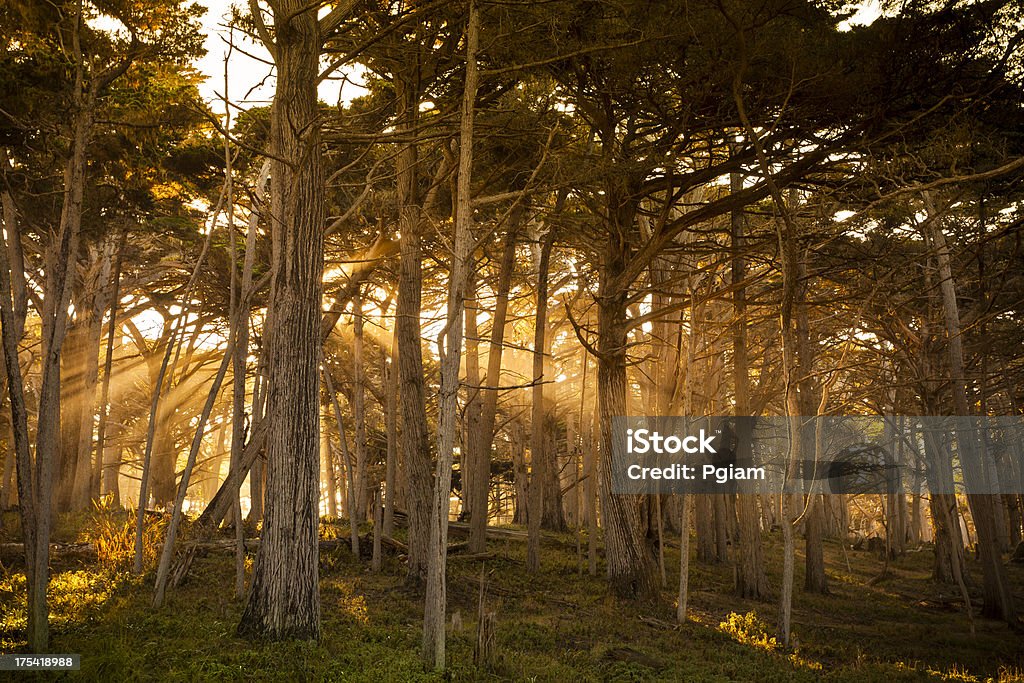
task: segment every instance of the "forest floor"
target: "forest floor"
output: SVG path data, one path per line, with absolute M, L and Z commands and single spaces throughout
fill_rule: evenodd
M 809 595 L 802 591 L 802 552 L 798 549 L 792 649 L 772 641 L 777 603 L 745 601 L 732 595 L 732 566 L 691 561 L 689 622 L 679 628 L 674 621 L 679 546 L 666 548 L 667 584 L 660 605 L 635 605 L 615 599 L 600 575 L 580 574 L 574 534 L 549 535 L 544 538 L 541 574 L 525 573 L 525 544 L 516 540 L 490 541 L 491 557 L 483 561 L 452 554 L 449 564 L 449 617 L 458 614 L 448 640 L 449 669 L 442 675 L 424 670 L 419 658 L 422 599 L 405 588 L 401 558 L 386 552 L 382 573 L 371 573 L 367 559 L 356 560 L 345 546 L 323 551 L 321 559 L 322 639 L 317 643 L 252 643 L 234 636 L 243 605 L 233 597 L 233 555 L 219 550 L 198 555 L 183 585 L 173 591 L 162 610 L 151 607 L 153 572 L 136 579 L 124 570 L 125 547 L 113 564 L 70 556 L 54 559 L 51 592 L 52 652 L 82 654 L 82 671 L 65 677 L 85 680 L 378 681 L 442 680 L 619 681 L 819 681 L 1024 681 L 1024 637 L 1000 623 L 976 617 L 973 637 L 955 590 L 930 581 L 931 552 L 928 546 L 890 562 L 883 578 L 884 560 L 874 552 L 845 550 L 836 542 L 825 547 L 831 595 Z M 7 558 L 0 574 L 0 652 L 24 651 L 24 577 L 18 564 Z M 473 658 L 481 565 L 487 575 L 486 609 L 497 616 L 493 661 L 486 667 L 474 667 Z M 76 519 L 59 523 L 55 540 L 96 540 L 95 520 Z M 766 543 L 770 585 L 777 591 L 781 574 L 781 541 L 774 535 Z M 1024 565 L 1007 565 L 1020 606 L 1024 606 Z M 13 541 L 9 516 L 0 540 Z M 970 559 L 975 584 L 980 583 L 980 567 Z M 127 528 L 107 517 L 108 529 Z M 346 531 L 325 526 L 327 537 Z

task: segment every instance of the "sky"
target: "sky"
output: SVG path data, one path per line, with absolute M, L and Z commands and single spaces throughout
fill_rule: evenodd
M 254 42 L 240 32 L 235 31 L 236 50 L 232 50 L 228 66 L 228 99 L 238 107 L 245 109 L 255 106 L 269 105 L 274 92 L 275 82 L 269 54 L 261 44 Z M 223 113 L 225 58 L 228 53 L 228 41 L 230 34 L 228 26 L 232 4 L 239 4 L 239 0 L 199 0 L 207 10 L 201 21 L 205 39 L 204 43 L 207 53 L 197 64 L 198 70 L 208 78 L 200 86 L 201 94 L 215 112 Z M 324 80 L 319 87 L 320 98 L 328 104 L 346 103 L 365 92 L 359 87 L 360 73 L 358 68 L 347 70 L 348 79 L 334 78 Z M 853 26 L 869 24 L 881 15 L 880 0 L 861 0 L 850 4 L 854 14 L 839 24 L 839 30 L 850 30 Z M 92 23 L 95 27 L 117 31 L 120 23 L 108 17 L 101 17 Z M 326 13 L 328 8 L 323 8 L 320 13 Z
M 269 105 L 274 94 L 275 80 L 270 55 L 262 45 L 250 39 L 238 30 L 234 34 L 236 48 L 230 52 L 228 63 L 228 98 L 235 106 L 243 109 Z M 223 115 L 223 99 L 225 87 L 225 59 L 228 55 L 230 30 L 228 26 L 232 5 L 247 4 L 244 0 L 198 0 L 207 10 L 201 20 L 206 55 L 195 64 L 198 71 L 208 77 L 199 87 L 201 95 L 214 112 Z M 365 92 L 359 85 L 361 70 L 354 68 L 347 71 L 348 79 L 326 79 L 318 87 L 321 100 L 327 103 L 348 102 Z M 850 4 L 854 14 L 839 24 L 838 29 L 846 31 L 855 26 L 869 24 L 881 15 L 879 0 L 861 0 Z M 152 320 L 136 320 L 144 334 L 156 333 L 162 325 L 162 318 L 154 315 Z M 102 16 L 92 22 L 95 27 L 116 32 L 124 27 L 117 20 Z
M 228 99 L 241 108 L 269 105 L 273 95 L 275 83 L 270 55 L 261 44 L 255 43 L 239 31 L 235 31 L 235 42 L 239 49 L 233 51 L 228 65 L 229 81 Z M 239 0 L 199 0 L 208 9 L 202 21 L 207 53 L 197 64 L 199 71 L 207 76 L 207 80 L 199 88 L 204 99 L 211 103 L 214 111 L 223 112 L 222 100 L 224 92 L 224 61 L 228 51 L 228 40 L 230 32 L 227 26 L 232 4 L 239 5 Z M 340 79 L 327 79 L 319 85 L 320 98 L 331 105 L 339 102 L 339 92 L 344 103 L 362 94 L 362 89 L 351 83 L 345 83 Z
M 860 2 L 852 3 L 850 8 L 855 10 L 854 14 L 847 19 L 839 23 L 838 27 L 840 31 L 850 31 L 854 26 L 865 25 L 869 25 L 881 16 L 882 12 L 880 5 L 880 0 L 863 0 Z
M 274 80 L 269 53 L 259 44 L 236 32 L 236 42 L 241 49 L 233 51 L 229 63 L 229 99 L 238 106 L 244 108 L 269 104 L 274 91 Z M 209 78 L 199 87 L 202 97 L 213 104 L 214 111 L 223 112 L 222 100 L 224 92 L 224 60 L 228 50 L 229 30 L 227 26 L 232 4 L 239 4 L 239 0 L 200 0 L 208 10 L 202 20 L 207 54 L 197 65 L 198 69 Z M 327 103 L 347 102 L 365 92 L 356 84 L 360 81 L 358 69 L 349 74 L 350 83 L 340 79 L 327 79 L 319 85 L 320 99 Z M 881 15 L 880 0 L 861 0 L 850 4 L 854 14 L 839 24 L 838 29 L 845 31 L 850 30 L 853 26 L 870 24 Z M 325 7 L 320 13 L 327 13 Z
M 256 106 L 269 105 L 274 92 L 275 82 L 270 55 L 262 45 L 251 40 L 237 29 L 234 33 L 235 49 L 231 50 L 228 65 L 229 85 L 228 98 L 235 106 L 245 109 Z M 206 55 L 196 63 L 197 70 L 208 78 L 199 86 L 200 93 L 215 112 L 223 113 L 225 59 L 229 52 L 229 39 L 232 33 L 228 27 L 232 4 L 248 5 L 237 0 L 198 0 L 207 10 L 201 20 Z M 354 67 L 345 71 L 349 79 L 328 78 L 319 85 L 320 98 L 328 104 L 346 103 L 366 92 L 358 86 L 361 71 Z M 115 18 L 102 14 L 90 20 L 90 25 L 94 28 L 115 33 L 126 33 L 124 26 Z M 326 7 L 320 13 L 327 13 Z

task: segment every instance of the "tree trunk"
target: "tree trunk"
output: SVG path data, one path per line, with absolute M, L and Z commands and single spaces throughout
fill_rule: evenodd
M 466 386 L 466 394 L 464 410 L 463 449 L 460 456 L 460 470 L 461 474 L 460 493 L 462 504 L 462 515 L 470 520 L 474 519 L 473 505 L 478 505 L 477 509 L 482 510 L 486 526 L 487 511 L 487 485 L 481 501 L 477 501 L 471 492 L 476 486 L 477 477 L 481 477 L 488 483 L 490 471 L 480 468 L 480 455 L 476 452 L 485 447 L 482 442 L 480 428 L 482 407 L 479 344 L 477 284 L 474 274 L 470 273 L 468 278 L 464 311 Z
M 81 442 L 80 433 L 82 427 L 84 380 L 82 369 L 86 364 L 86 349 L 88 333 L 88 315 L 83 304 L 76 295 L 81 293 L 82 286 L 78 285 L 72 296 L 76 312 L 69 322 L 61 358 L 61 381 L 60 394 L 61 414 L 60 447 L 56 455 L 54 465 L 55 478 L 54 511 L 68 511 L 72 509 L 75 477 L 78 470 L 79 450 Z M 78 281 L 78 263 L 72 265 L 73 272 L 72 279 Z
M 761 543 L 760 515 L 758 509 L 757 495 L 752 493 L 742 493 L 737 495 L 737 507 L 739 515 L 739 532 L 736 591 L 743 598 L 758 600 L 765 600 L 768 596 L 768 586 Z M 746 411 L 741 412 L 739 403 L 737 400 L 737 435 L 738 451 L 736 455 L 737 462 L 750 462 L 753 458 L 751 452 L 753 419 L 744 419 L 747 415 Z
M 82 309 L 86 313 L 83 364 L 78 370 L 82 377 L 81 391 L 79 402 L 81 410 L 78 434 L 77 457 L 71 504 L 72 510 L 86 510 L 92 499 L 92 484 L 95 467 L 92 458 L 92 446 L 96 401 L 96 390 L 99 374 L 99 357 L 103 325 L 103 313 L 106 307 L 104 294 L 112 266 L 114 241 L 108 238 L 98 262 L 89 267 L 84 290 L 92 293 L 92 301 Z
M 3 324 L 15 338 L 15 347 L 23 337 L 27 307 L 27 291 L 25 286 L 24 262 L 17 213 L 13 198 L 5 185 L 0 191 L 0 212 L 6 237 L 0 245 L 4 250 L 0 267 L 5 267 L 11 282 L 0 291 L 0 296 L 6 297 L 11 305 L 11 318 Z M 17 503 L 15 472 L 18 452 L 13 415 L 11 420 L 4 420 L 5 439 L 8 445 L 3 464 L 2 480 L 0 484 L 0 510 L 6 511 L 11 505 Z M 0 147 L 0 167 L 7 168 L 9 164 L 5 150 Z M 7 386 L 6 359 L 3 368 L 3 386 Z M 3 347 L 0 347 L 0 357 L 5 357 Z M 20 359 L 16 356 L 13 361 L 20 366 Z M 24 406 L 24 394 L 20 398 Z
M 690 545 L 689 539 L 690 531 L 690 496 L 686 494 L 679 494 L 680 514 L 680 569 L 676 616 L 677 623 L 685 623 L 687 618 L 688 600 L 689 553 Z
M 65 165 L 63 201 L 57 242 L 48 249 L 44 286 L 45 294 L 42 316 L 42 356 L 34 473 L 35 520 L 23 520 L 23 531 L 35 521 L 34 553 L 32 570 L 26 574 L 28 586 L 28 644 L 32 652 L 45 652 L 48 647 L 48 609 L 46 596 L 49 574 L 49 547 L 53 474 L 53 464 L 58 461 L 61 429 L 60 401 L 61 397 L 61 357 L 68 324 L 68 312 L 74 275 L 73 269 L 77 259 L 86 171 L 86 152 L 92 129 L 92 97 L 77 96 L 72 129 L 71 154 Z M 82 68 L 78 63 L 76 93 L 83 93 Z M 27 493 L 19 481 L 19 499 L 24 501 L 23 491 Z M 79 38 L 77 28 L 73 37 L 76 44 Z M 24 476 L 19 467 L 19 480 Z
M 271 169 L 270 160 L 264 160 L 257 180 L 254 201 L 249 215 L 246 236 L 242 291 L 244 296 L 249 296 L 252 277 L 252 260 L 256 253 L 256 242 L 261 218 L 266 212 L 266 190 Z M 267 356 L 273 324 L 268 315 L 264 323 L 264 331 L 253 381 L 250 423 L 247 438 L 252 439 L 256 424 L 262 424 L 266 407 L 267 374 L 266 369 Z M 250 509 L 246 519 L 254 527 L 263 520 L 264 508 L 265 469 L 263 459 L 257 457 L 247 469 L 249 474 Z M 236 349 L 236 353 L 244 353 L 244 362 L 239 361 L 236 370 L 245 372 L 251 347 L 249 327 L 249 306 L 248 299 L 240 311 L 241 318 L 238 324 L 241 335 L 240 341 L 241 347 Z M 240 452 L 238 459 L 240 465 L 243 458 Z M 244 395 L 244 382 L 242 382 L 242 392 Z M 228 86 L 225 81 L 225 93 Z M 235 495 L 240 496 L 240 489 Z
M 320 636 L 319 556 L 318 533 L 319 508 L 319 399 L 320 335 L 324 233 L 324 184 L 316 87 L 321 39 L 316 7 L 299 0 L 282 0 L 276 4 L 275 20 L 277 87 L 271 111 L 270 147 L 273 155 L 271 221 L 273 238 L 271 299 L 268 312 L 275 324 L 270 341 L 267 386 L 267 485 L 263 531 L 248 598 L 238 629 L 240 635 L 258 638 L 316 639 Z
M 747 350 L 747 336 L 746 289 L 741 284 L 746 276 L 746 262 L 742 255 L 745 226 L 743 213 L 737 209 L 731 213 L 731 239 L 734 252 L 731 264 L 731 283 L 734 288 L 733 297 L 734 320 L 732 344 L 733 348 L 733 371 L 737 442 L 738 450 L 736 454 L 737 462 L 749 461 L 752 457 L 751 453 L 753 421 L 749 397 L 750 393 L 749 362 Z M 759 600 L 767 598 L 768 589 L 761 540 L 760 519 L 756 494 L 741 494 L 737 494 L 737 507 L 739 523 L 736 591 L 743 598 Z M 730 191 L 736 193 L 742 190 L 742 176 L 738 173 L 730 174 Z
M 806 503 L 807 507 L 804 522 L 805 544 L 805 579 L 804 590 L 810 593 L 825 594 L 829 593 L 823 555 L 823 503 L 821 494 L 814 493 Z
M 694 525 L 697 543 L 696 556 L 697 561 L 707 564 L 712 564 L 718 561 L 715 544 L 714 512 L 713 507 L 712 494 L 699 494 L 694 501 Z
M 100 414 L 97 428 L 96 457 L 101 466 L 100 481 L 100 495 L 112 495 L 116 504 L 120 499 L 119 484 L 119 473 L 120 457 L 111 457 L 120 454 L 107 445 L 108 432 L 112 408 L 110 404 L 110 390 L 114 351 L 117 346 L 117 317 L 120 301 L 120 284 L 123 256 L 129 232 L 126 227 L 121 233 L 116 255 L 108 300 L 109 311 L 103 379 L 100 402 Z
M 350 546 L 352 554 L 358 559 L 360 555 L 360 548 L 357 515 L 355 508 L 356 496 L 354 486 L 353 462 L 349 452 L 342 414 L 329 369 L 325 368 L 323 374 L 325 381 L 326 389 L 333 407 L 338 434 L 346 488 L 346 513 L 349 521 L 350 533 Z
M 385 396 L 385 422 L 387 445 L 385 468 L 385 499 L 382 524 L 382 534 L 388 537 L 393 536 L 395 503 L 397 495 L 398 434 L 397 405 L 398 394 L 397 342 L 395 333 L 393 333 L 390 352 L 390 357 L 382 359 Z
M 326 429 L 321 428 L 321 440 L 320 449 L 321 457 L 325 465 L 324 470 L 324 476 L 326 480 L 327 488 L 327 515 L 333 519 L 338 519 L 337 494 L 337 478 L 333 462 L 332 451 L 329 433 Z M 323 407 L 327 410 L 327 405 Z
M 428 536 L 432 482 L 430 445 L 425 407 L 424 375 L 421 342 L 421 221 L 417 195 L 417 146 L 411 141 L 401 146 L 396 157 L 397 196 L 401 236 L 396 318 L 401 425 L 406 471 L 409 532 L 408 583 L 421 587 L 426 577 L 426 544 Z M 401 120 L 399 127 L 412 136 L 416 126 L 418 103 L 417 84 L 412 78 L 396 75 L 395 86 Z
M 647 543 L 643 520 L 644 497 L 635 495 L 613 495 L 612 490 L 611 458 L 614 439 L 612 417 L 626 415 L 626 354 L 627 338 L 626 315 L 626 292 L 610 290 L 609 284 L 622 269 L 623 255 L 614 239 L 610 238 L 607 245 L 598 296 L 598 382 L 601 428 L 600 465 L 601 509 L 604 529 L 608 578 L 614 590 L 623 597 L 645 600 L 655 599 L 659 591 L 655 558 Z
M 555 455 L 546 453 L 544 389 L 545 373 L 544 352 L 547 321 L 548 275 L 550 255 L 553 244 L 554 232 L 550 230 L 542 239 L 538 265 L 536 311 L 534 329 L 534 346 L 532 354 L 531 449 L 529 486 L 527 567 L 532 573 L 540 570 L 540 532 L 544 508 L 545 494 L 553 496 L 554 491 L 544 491 L 551 484 L 544 475 L 548 459 Z
M 811 338 L 807 293 L 810 284 L 807 272 L 807 252 L 803 249 L 794 265 L 797 270 L 794 296 L 797 373 L 796 387 L 800 416 L 817 416 L 821 387 L 812 379 L 815 359 L 815 347 Z M 828 594 L 828 585 L 825 570 L 823 548 L 823 523 L 824 509 L 821 498 L 812 483 L 806 488 L 803 519 L 805 547 L 805 591 L 811 593 Z M 802 453 L 804 461 L 816 461 L 818 456 L 814 443 L 817 422 L 805 420 L 801 424 Z M 799 200 L 794 189 L 790 194 L 790 207 L 795 206 Z
M 2 424 L 0 437 L 5 441 L 7 447 L 3 455 L 2 474 L 0 480 L 0 511 L 6 511 L 13 505 L 17 505 L 17 500 L 15 480 L 16 454 L 16 448 L 14 444 L 14 437 L 13 426 L 8 418 L 8 412 L 2 408 L 4 400 L 0 397 L 0 407 Z M 6 372 L 3 370 L 2 386 L 6 387 Z M 4 525 L 0 523 L 0 530 Z M 2 357 L 2 351 L 0 351 L 0 357 Z
M 150 491 L 155 507 L 160 508 L 172 501 L 174 496 L 177 455 L 177 451 L 171 423 L 174 413 L 165 403 L 160 409 L 158 416 L 158 422 L 154 436 L 153 459 L 151 475 L 151 486 Z
M 983 472 L 979 471 L 984 467 L 971 424 L 959 312 L 954 281 L 951 269 L 949 249 L 934 207 L 930 206 L 925 223 L 938 267 L 947 337 L 947 348 L 954 409 L 956 416 L 956 439 L 970 506 L 978 538 L 978 544 L 983 573 L 984 596 L 983 615 L 992 618 L 1000 618 L 1011 624 L 1017 624 L 1017 614 L 999 549 L 995 517 L 996 497 L 985 491 Z M 926 204 L 931 205 L 930 199 L 926 196 Z
M 196 525 L 211 528 L 220 524 L 226 517 L 233 504 L 235 492 L 242 484 L 253 463 L 262 453 L 266 444 L 267 426 L 266 421 L 258 413 L 250 431 L 250 437 L 246 443 L 238 468 L 229 468 L 228 473 L 202 513 L 196 521 Z
M 254 207 L 250 217 L 247 234 L 241 280 L 238 276 L 238 251 L 234 225 L 234 203 L 232 158 L 229 138 L 225 136 L 224 141 L 227 217 L 227 237 L 230 247 L 230 339 L 232 347 L 232 429 L 229 466 L 237 468 L 241 460 L 245 438 L 245 407 L 247 366 L 249 354 L 249 297 L 255 253 L 255 239 L 258 228 L 258 215 Z M 233 505 L 235 528 L 235 596 L 240 599 L 244 597 L 245 554 L 243 525 L 239 487 L 234 493 Z M 250 475 L 250 517 L 258 517 L 253 513 L 257 506 L 256 501 L 260 496 L 260 472 L 254 469 Z M 256 195 L 261 195 L 264 184 L 264 174 L 260 173 Z M 225 65 L 225 98 L 228 92 L 228 73 Z M 269 315 L 266 322 L 272 329 L 272 320 Z M 230 112 L 229 103 L 225 100 L 225 111 Z M 272 338 L 272 334 L 268 332 L 265 337 Z M 230 113 L 226 122 L 230 125 Z
M 509 427 L 511 444 L 515 495 L 513 515 L 513 524 L 522 524 L 527 523 L 528 485 L 527 466 L 525 456 L 525 438 L 523 426 L 518 422 L 513 422 Z
M 556 531 L 564 531 L 566 527 L 562 492 L 563 488 L 561 479 L 562 465 L 559 456 L 560 432 L 556 417 L 558 396 L 558 388 L 554 383 L 555 374 L 552 369 L 552 344 L 557 328 L 546 331 L 542 360 L 545 391 L 542 402 L 543 412 L 542 430 L 545 443 L 544 457 L 541 463 L 541 473 L 543 480 L 542 514 L 541 523 L 544 529 Z
M 922 430 L 924 449 L 924 471 L 931 495 L 929 499 L 934 546 L 934 560 L 933 581 L 946 584 L 958 583 L 958 578 L 966 573 L 959 509 L 955 497 L 950 492 L 954 486 L 951 444 L 940 443 L 940 436 L 925 423 Z M 929 319 L 925 317 L 921 321 L 922 337 L 926 344 L 921 355 L 922 367 L 920 374 L 924 379 L 920 396 L 923 416 L 934 417 L 940 414 L 937 404 L 938 384 L 941 371 L 937 366 L 941 364 L 933 356 L 932 347 L 938 347 L 934 340 Z M 932 280 L 933 263 L 924 268 L 925 289 L 934 306 L 940 296 Z
M 584 507 L 586 516 L 588 544 L 587 554 L 588 558 L 588 573 L 592 576 L 597 576 L 598 532 L 598 514 L 597 510 L 598 488 L 598 472 L 600 432 L 600 413 L 596 399 L 592 406 L 588 429 L 588 437 L 584 444 L 583 460 L 584 480 Z M 589 356 L 585 356 L 584 363 L 589 362 Z
M 28 585 L 28 640 L 30 651 L 38 653 L 45 652 L 48 642 L 46 588 L 48 581 L 49 541 L 49 491 L 45 497 L 40 497 L 38 481 L 39 471 L 33 469 L 23 377 L 19 363 L 18 345 L 25 326 L 18 321 L 17 297 L 13 267 L 22 268 L 11 258 L 12 252 L 20 253 L 20 246 L 10 246 L 15 241 L 20 240 L 10 196 L 4 193 L 4 230 L 0 232 L 0 329 L 11 414 L 12 449 L 15 453 L 19 510 L 25 550 L 25 574 Z
M 449 282 L 446 326 L 437 339 L 441 368 L 437 435 L 438 449 L 431 514 L 422 649 L 423 660 L 439 672 L 445 669 L 446 575 L 447 545 L 453 453 L 457 431 L 459 376 L 463 336 L 463 316 L 466 291 L 473 254 L 471 187 L 475 103 L 478 83 L 477 54 L 479 35 L 479 8 L 476 0 L 470 0 L 466 42 L 466 71 L 461 114 L 455 225 Z
M 501 377 L 501 367 L 510 287 L 515 261 L 515 250 L 518 224 L 522 211 L 513 211 L 512 222 L 505 236 L 496 288 L 496 301 L 491 323 L 491 332 L 487 358 L 486 386 L 483 391 L 480 419 L 475 434 L 469 434 L 469 446 L 475 473 L 484 473 L 484 478 L 475 480 L 467 493 L 470 501 L 470 552 L 485 552 L 487 513 L 473 514 L 472 509 L 486 510 L 491 456 Z
M 364 521 L 367 510 L 367 495 L 368 491 L 367 478 L 366 412 L 365 407 L 365 380 L 363 324 L 364 322 L 362 296 L 358 285 L 352 299 L 353 305 L 353 398 L 352 402 L 354 429 L 354 448 L 355 460 L 354 483 L 356 495 L 355 506 L 356 520 Z

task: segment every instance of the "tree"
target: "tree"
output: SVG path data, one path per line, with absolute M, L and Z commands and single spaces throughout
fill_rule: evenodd
M 23 457 L 18 472 L 23 529 L 34 529 L 26 538 L 29 603 L 29 643 L 36 652 L 46 652 L 48 641 L 46 594 L 54 471 L 83 472 L 79 498 L 85 499 L 91 474 L 89 467 L 62 467 L 60 460 L 61 424 L 61 359 L 70 323 L 68 311 L 71 302 L 83 226 L 83 207 L 88 176 L 87 159 L 102 112 L 110 113 L 106 98 L 116 101 L 118 82 L 145 75 L 147 65 L 163 61 L 180 63 L 200 52 L 194 7 L 183 7 L 175 0 L 139 6 L 121 2 L 97 3 L 98 8 L 116 19 L 126 30 L 120 35 L 97 30 L 89 24 L 97 9 L 81 1 L 43 5 L 17 2 L 3 15 L 4 58 L 14 75 L 45 84 L 34 94 L 46 93 L 42 103 L 53 107 L 46 115 L 64 122 L 56 126 L 64 146 L 60 153 L 61 177 L 59 216 L 43 251 L 42 301 L 36 305 L 41 319 L 43 348 L 34 463 Z M 5 112 L 5 119 L 28 140 L 48 121 L 42 117 L 20 119 L 16 113 L 45 108 L 19 93 L 15 113 Z M 16 348 L 15 327 L 4 326 L 7 347 Z M 12 290 L 12 315 L 20 294 Z M 34 498 L 33 504 L 25 507 L 26 495 Z M 73 441 L 76 448 L 84 442 L 84 438 Z M 9 286 L 18 287 L 14 277 Z
M 324 34 L 352 8 L 340 6 L 318 21 L 318 4 L 310 5 L 299 0 L 282 0 L 273 4 L 273 37 L 263 23 L 262 10 L 253 4 L 253 18 L 276 65 L 277 84 L 271 112 L 270 147 L 272 184 L 270 218 L 273 241 L 269 314 L 274 326 L 267 343 L 267 485 L 262 542 L 255 564 L 249 596 L 237 631 L 249 637 L 316 639 L 320 633 L 318 520 L 319 490 L 319 389 L 321 346 L 321 306 L 325 218 L 324 211 L 324 182 L 317 91 L 320 52 Z
M 474 117 L 478 83 L 477 56 L 480 26 L 479 8 L 475 0 L 470 0 L 466 33 L 466 70 L 460 120 L 457 199 L 449 278 L 446 324 L 438 338 L 438 348 L 441 359 L 441 380 L 439 396 L 438 449 L 431 513 L 423 639 L 423 658 L 438 671 L 445 668 L 446 575 L 447 544 L 453 450 L 456 438 L 460 364 L 463 340 L 463 314 L 473 252 L 471 189 L 473 158 Z

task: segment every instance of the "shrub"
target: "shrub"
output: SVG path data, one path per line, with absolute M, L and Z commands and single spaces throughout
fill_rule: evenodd
M 136 518 L 134 514 L 115 507 L 112 497 L 106 496 L 93 502 L 94 510 L 81 535 L 83 540 L 94 545 L 96 549 L 98 563 L 102 568 L 114 571 L 128 569 L 133 562 L 135 538 Z M 165 535 L 166 521 L 163 517 L 147 516 L 144 522 L 142 539 L 143 561 L 144 567 L 151 567 L 156 563 Z
M 775 651 L 778 647 L 778 643 L 775 637 L 769 635 L 767 627 L 754 611 L 742 615 L 732 612 L 719 624 L 718 629 L 740 643 L 748 645 L 769 651 Z

